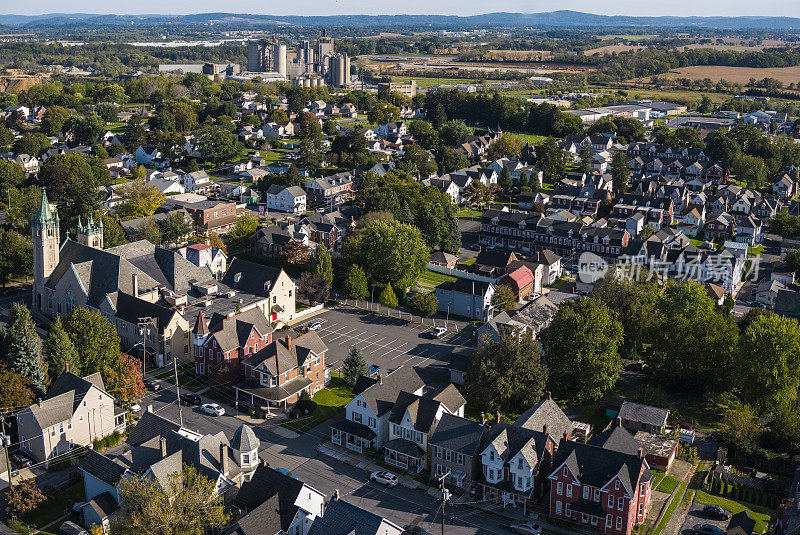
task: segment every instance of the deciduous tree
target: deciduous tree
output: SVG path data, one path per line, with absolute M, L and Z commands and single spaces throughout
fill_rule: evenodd
M 353 263 L 349 268 L 347 276 L 343 284 L 343 289 L 346 295 L 351 298 L 362 300 L 366 298 L 368 294 L 368 283 L 366 275 L 361 267 Z
M 57 316 L 51 325 L 47 339 L 45 340 L 43 348 L 47 361 L 51 378 L 56 378 L 63 372 L 68 370 L 77 375 L 81 375 L 81 362 L 80 357 L 73 343 L 64 329 L 61 318 Z
M 429 317 L 435 314 L 438 308 L 438 301 L 434 293 L 430 292 L 431 293 L 419 293 L 412 298 L 409 303 L 409 306 L 413 313 L 423 317 Z

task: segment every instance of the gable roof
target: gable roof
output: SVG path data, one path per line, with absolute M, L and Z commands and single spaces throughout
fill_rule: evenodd
M 640 422 L 659 427 L 666 425 L 669 413 L 669 410 L 631 402 L 626 400 L 622 404 L 618 416 L 624 420 Z
M 478 451 L 485 428 L 479 422 L 454 415 L 448 413 L 444 413 L 439 421 L 436 429 L 429 439 L 429 444 L 462 453 L 466 455 L 474 456 Z
M 565 433 L 571 434 L 574 428 L 572 421 L 566 415 L 560 407 L 553 401 L 549 394 L 541 401 L 523 413 L 514 423 L 514 425 L 528 429 L 539 431 L 544 431 L 546 425 L 546 433 L 553 437 L 557 441 L 564 437 Z
M 639 481 L 639 476 L 647 466 L 643 457 L 606 449 L 593 445 L 567 441 L 562 439 L 557 450 L 552 466 L 557 470 L 565 463 L 571 472 L 581 483 L 601 488 L 617 477 L 628 494 L 632 496 Z
M 613 451 L 634 455 L 638 455 L 640 447 L 639 443 L 632 437 L 628 431 L 623 428 L 618 420 L 615 420 L 608 428 L 601 433 L 592 437 L 588 442 L 589 444 Z
M 332 499 L 326 508 L 322 516 L 315 519 L 307 535 L 379 535 L 379 529 L 385 521 L 382 517 L 340 499 Z M 396 526 L 399 533 L 400 528 Z
M 105 392 L 105 388 L 100 373 L 98 372 L 82 378 L 68 371 L 64 371 L 54 382 L 48 390 L 44 398 L 45 401 L 49 400 L 70 392 L 73 392 L 73 399 L 72 414 L 78 407 L 90 389 L 94 386 Z
M 277 279 L 283 271 L 282 269 L 270 267 L 234 257 L 222 279 L 222 283 L 231 288 L 262 296 L 268 296 L 271 288 L 275 283 Z M 239 280 L 236 283 L 237 275 Z
M 250 480 L 243 483 L 233 503 L 243 511 L 255 513 L 253 517 L 245 521 L 245 531 L 254 520 L 262 521 L 264 530 L 257 533 L 278 533 L 282 530 L 288 532 L 292 520 L 297 512 L 298 508 L 295 503 L 304 485 L 301 481 L 262 464 L 257 467 Z
M 274 376 L 296 368 L 303 365 L 308 359 L 314 356 L 320 356 L 327 351 L 327 347 L 317 333 L 312 330 L 294 339 L 290 336 L 282 337 L 277 337 L 269 344 L 247 358 L 246 363 L 254 367 L 263 366 Z
M 126 471 L 126 467 L 117 463 L 92 449 L 87 449 L 86 453 L 79 464 L 78 468 L 105 483 L 114 486 L 118 483 Z
M 543 432 L 503 423 L 495 423 L 483 436 L 481 452 L 491 445 L 505 462 L 509 461 L 519 453 L 523 455 L 530 466 L 534 467 L 542 459 L 547 441 L 547 436 Z
M 244 346 L 254 327 L 263 337 L 272 331 L 266 316 L 258 306 L 253 308 L 230 317 L 218 314 L 213 315 L 209 322 L 208 329 L 223 351 L 228 351 Z
M 137 424 L 128 435 L 127 443 L 132 446 L 138 446 L 143 444 L 158 436 L 169 436 L 172 432 L 181 429 L 178 424 L 154 413 L 146 411 L 139 420 Z
M 382 383 L 375 378 L 362 376 L 358 379 L 353 389 L 354 396 L 361 395 L 378 418 L 392 410 L 401 392 L 415 392 L 425 385 L 413 367 L 404 365 L 382 378 Z

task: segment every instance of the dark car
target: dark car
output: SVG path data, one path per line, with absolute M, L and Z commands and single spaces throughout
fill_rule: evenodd
M 703 507 L 703 512 L 705 516 L 719 520 L 727 520 L 730 518 L 731 514 L 720 506 L 715 504 L 710 504 Z
M 694 535 L 724 535 L 725 531 L 716 526 L 709 524 L 705 524 L 701 525 L 695 525 L 690 532 Z
M 22 452 L 18 451 L 11 454 L 11 460 L 14 465 L 18 468 L 25 468 L 31 466 L 32 460 Z
M 161 387 L 161 385 L 159 381 L 152 379 L 145 379 L 143 382 L 145 387 L 149 390 L 154 391 L 158 391 Z
M 198 405 L 202 402 L 200 396 L 191 392 L 187 392 L 181 395 L 181 400 L 184 404 L 191 405 Z

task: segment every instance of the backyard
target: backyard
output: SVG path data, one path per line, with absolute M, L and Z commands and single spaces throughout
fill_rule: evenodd
M 303 433 L 311 429 L 342 412 L 345 406 L 353 397 L 351 389 L 340 376 L 334 375 L 331 379 L 329 386 L 315 394 L 312 399 L 317 405 L 316 410 L 309 416 L 283 422 L 282 426 L 298 433 Z

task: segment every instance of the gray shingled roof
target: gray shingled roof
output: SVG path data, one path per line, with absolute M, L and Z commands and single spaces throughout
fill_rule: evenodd
M 108 484 L 114 486 L 117 484 L 126 471 L 126 467 L 118 463 L 89 448 L 79 465 L 79 469 Z
M 431 445 L 440 447 L 472 456 L 476 455 L 485 427 L 476 421 L 445 413 L 441 418 L 434 433 L 430 437 L 429 442 Z
M 354 395 L 361 394 L 368 405 L 378 417 L 382 416 L 392 410 L 401 392 L 415 392 L 425 385 L 412 366 L 402 366 L 383 378 L 380 384 L 377 379 L 362 377 L 357 382 L 353 390 Z
M 606 449 L 597 446 L 569 441 L 562 439 L 557 450 L 552 466 L 556 470 L 565 464 L 576 478 L 582 483 L 601 488 L 617 477 L 627 492 L 632 496 L 635 491 L 635 486 L 639 480 L 639 476 L 645 469 L 645 459 L 637 456 Z
M 260 440 L 256 437 L 252 428 L 246 424 L 242 424 L 235 432 L 230 442 L 231 448 L 238 451 L 251 451 L 258 448 L 260 445 Z
M 592 437 L 588 443 L 602 448 L 632 455 L 637 455 L 640 448 L 639 442 L 632 437 L 629 432 L 619 425 L 618 421 L 614 421 L 608 428 L 601 433 Z
M 382 517 L 339 499 L 333 499 L 328 505 L 322 517 L 316 518 L 307 535 L 378 535 L 378 531 L 384 520 Z
M 623 401 L 618 416 L 624 420 L 640 422 L 659 427 L 666 425 L 669 413 L 669 410 L 627 401 Z
M 565 432 L 571 434 L 574 427 L 571 421 L 557 404 L 548 396 L 543 400 L 526 411 L 514 422 L 514 425 L 537 431 L 543 431 L 546 425 L 546 433 L 553 437 L 557 441 L 564 437 Z

